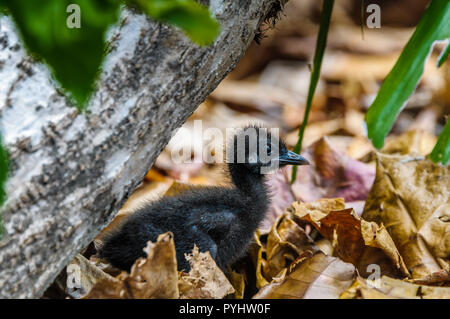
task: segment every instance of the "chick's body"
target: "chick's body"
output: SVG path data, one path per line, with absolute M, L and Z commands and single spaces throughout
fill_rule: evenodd
M 165 197 L 139 210 L 130 217 L 123 226 L 120 231 L 111 233 L 108 237 L 101 251 L 100 255 L 118 268 L 129 270 L 134 262 L 139 257 L 146 257 L 143 249 L 149 241 L 155 242 L 159 234 L 171 231 L 174 235 L 178 266 L 179 270 L 189 271 L 189 266 L 183 254 L 192 252 L 194 244 L 198 246 L 200 251 L 208 251 L 222 269 L 227 265 L 239 259 L 245 252 L 253 237 L 253 233 L 263 219 L 268 207 L 268 196 L 261 196 L 259 191 L 255 197 L 242 192 L 235 188 L 213 187 L 193 187 L 175 196 Z M 261 191 L 266 192 L 265 187 L 261 184 Z

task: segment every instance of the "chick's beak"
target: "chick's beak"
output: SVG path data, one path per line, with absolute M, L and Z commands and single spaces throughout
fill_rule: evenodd
M 309 162 L 303 157 L 302 156 L 291 151 L 288 151 L 287 153 L 280 155 L 279 160 L 279 161 L 282 164 L 297 165 L 309 165 Z

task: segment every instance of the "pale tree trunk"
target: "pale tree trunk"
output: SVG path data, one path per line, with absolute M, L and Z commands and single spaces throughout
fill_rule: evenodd
M 119 26 L 110 33 L 111 50 L 106 59 L 98 86 L 89 104 L 87 113 L 79 114 L 74 107 L 69 106 L 60 89 L 56 89 L 46 66 L 32 61 L 26 54 L 9 17 L 0 17 L 0 125 L 4 143 L 11 156 L 11 168 L 7 186 L 7 201 L 3 209 L 4 237 L 0 245 L 0 297 L 36 298 L 40 296 L 66 264 L 104 228 L 142 179 L 172 134 L 231 70 L 239 60 L 252 40 L 257 29 L 277 0 L 209 0 L 209 7 L 221 23 L 221 34 L 211 47 L 199 47 L 190 42 L 180 31 L 148 20 L 145 16 L 127 11 L 123 12 Z

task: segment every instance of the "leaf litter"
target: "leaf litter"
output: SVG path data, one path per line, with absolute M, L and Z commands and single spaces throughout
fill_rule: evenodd
M 337 3 L 322 71 L 305 134 L 303 154 L 312 164 L 307 167 L 299 167 L 295 183 L 290 185 L 290 168 L 278 171 L 267 178 L 273 200 L 267 216 L 256 233 L 246 256 L 222 272 L 208 253 L 195 248 L 188 257 L 191 267 L 190 273 L 177 272 L 174 239 L 171 233 L 161 234 L 155 243 L 149 242 L 145 249 L 147 256 L 136 261 L 130 273 L 120 271 L 95 256 L 94 243 L 100 244 L 104 234 L 118 226 L 143 203 L 181 191 L 189 184 L 202 185 L 219 185 L 224 183 L 224 164 L 209 164 L 198 160 L 198 154 L 222 152 L 222 146 L 205 139 L 195 131 L 195 120 L 202 120 L 202 130 L 217 127 L 225 137 L 226 129 L 257 121 L 272 127 L 279 127 L 288 145 L 294 147 L 302 121 L 309 79 L 309 63 L 313 54 L 317 23 L 311 18 L 320 7 L 316 1 L 290 0 L 286 7 L 286 15 L 258 46 L 253 44 L 235 69 L 199 107 L 184 125 L 185 131 L 175 136 L 162 152 L 142 182 L 108 227 L 66 267 L 53 285 L 63 298 L 394 298 L 450 298 L 450 167 L 434 164 L 427 158 L 449 113 L 450 63 L 445 63 L 439 70 L 435 66 L 440 50 L 431 52 L 421 81 L 397 120 L 382 149 L 376 153 L 366 135 L 363 121 L 366 110 L 412 32 L 410 26 L 415 22 L 401 20 L 420 16 L 420 12 L 394 18 L 396 27 L 389 27 L 389 16 L 384 16 L 384 35 L 375 30 L 365 30 L 365 42 L 361 39 L 359 21 L 353 21 L 347 1 Z M 171 153 L 180 148 L 192 149 L 192 163 L 176 164 L 171 159 Z M 74 270 L 79 272 L 78 288 L 69 288 Z

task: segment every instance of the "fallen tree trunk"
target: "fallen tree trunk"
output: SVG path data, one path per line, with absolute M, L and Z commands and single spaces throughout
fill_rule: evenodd
M 89 104 L 87 113 L 80 114 L 68 102 L 52 80 L 46 66 L 33 62 L 26 54 L 9 17 L 0 17 L 0 125 L 4 143 L 10 154 L 11 162 L 10 176 L 7 183 L 7 201 L 3 209 L 4 237 L 0 244 L 0 298 L 35 298 L 41 295 L 67 263 L 105 227 L 142 179 L 150 166 L 172 135 L 173 130 L 179 127 L 236 64 L 252 40 L 259 25 L 279 0 L 258 0 L 238 1 L 210 0 L 210 9 L 221 23 L 221 34 L 211 47 L 196 47 L 177 30 L 148 20 L 145 16 L 127 11 L 123 12 L 119 26 L 111 32 L 110 38 L 112 51 L 107 56 L 97 88 Z

